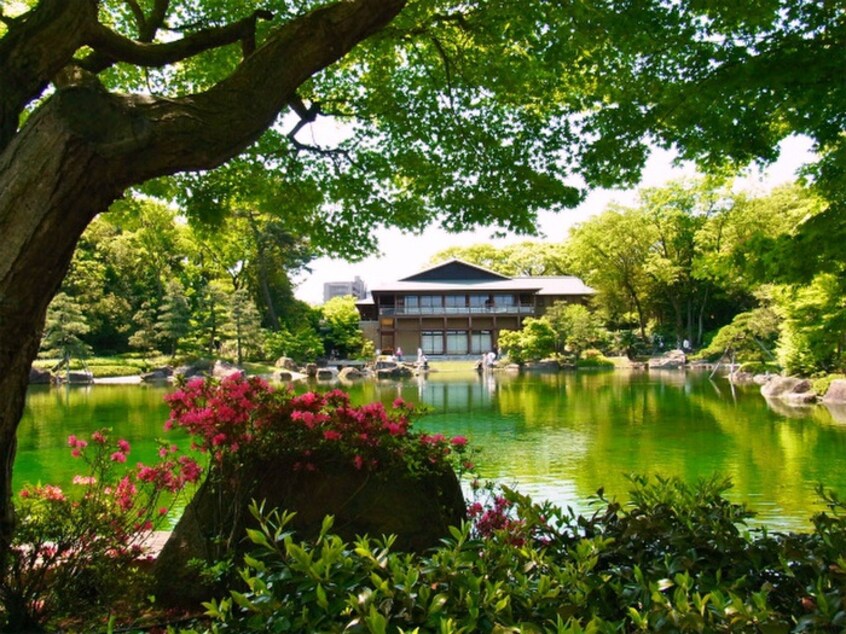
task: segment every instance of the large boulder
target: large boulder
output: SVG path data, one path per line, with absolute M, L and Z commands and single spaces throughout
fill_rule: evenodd
M 275 367 L 293 372 L 298 369 L 296 362 L 292 359 L 288 357 L 283 356 L 276 360 Z
M 839 404 L 846 403 L 846 379 L 837 379 L 832 380 L 826 393 L 822 400 L 825 403 Z
M 681 350 L 671 350 L 658 357 L 649 358 L 648 365 L 648 369 L 681 369 L 685 367 L 686 363 L 686 354 Z
M 164 367 L 156 368 L 140 375 L 141 380 L 144 382 L 154 382 L 167 381 L 173 376 L 174 372 L 173 368 L 169 366 L 162 366 Z
M 386 379 L 409 378 L 414 376 L 414 373 L 412 369 L 403 364 L 393 364 L 393 367 L 385 367 L 377 368 L 375 372 L 376 378 L 381 379 Z
M 234 376 L 244 377 L 246 374 L 244 370 L 228 362 L 220 360 L 216 360 L 212 368 L 211 376 L 218 379 L 222 379 Z
M 50 371 L 41 369 L 31 366 L 29 376 L 29 384 L 50 384 L 52 380 L 52 375 Z
M 285 369 L 277 369 L 273 374 L 273 380 L 280 382 L 290 382 L 294 380 L 293 372 Z
M 362 372 L 357 367 L 348 366 L 341 369 L 339 373 L 339 378 L 342 380 L 348 381 L 360 379 L 364 376 Z
M 436 475 L 411 476 L 407 473 L 356 470 L 352 464 L 325 463 L 317 465 L 316 470 L 308 470 L 286 458 L 241 464 L 225 485 L 213 479 L 205 482 L 191 501 L 158 558 L 154 570 L 157 596 L 170 603 L 195 604 L 212 596 L 216 589 L 201 580 L 196 567 L 188 564 L 192 559 L 211 563 L 222 554 L 233 555 L 235 562 L 254 545 L 245 538 L 245 529 L 256 525 L 248 510 L 251 500 L 264 500 L 266 510 L 277 508 L 297 512 L 291 525 L 299 537 L 307 538 L 318 534 L 325 515 L 334 515 L 333 531 L 349 541 L 366 534 L 375 537 L 392 534 L 397 536 L 396 548 L 409 551 L 422 551 L 438 544 L 440 539 L 448 535 L 448 527 L 465 519 L 465 503 L 457 477 L 450 469 Z M 221 551 L 218 535 L 235 536 Z
M 338 368 L 331 366 L 327 367 L 317 368 L 315 378 L 319 381 L 332 381 L 337 380 L 339 373 Z
M 180 377 L 183 379 L 188 379 L 196 377 L 203 377 L 207 376 L 211 373 L 214 364 L 208 360 L 197 360 L 190 364 L 177 367 L 173 372 L 174 377 Z
M 778 376 L 773 378 L 761 387 L 761 393 L 765 398 L 772 399 L 780 399 L 790 401 L 796 403 L 806 403 L 815 402 L 817 395 L 813 390 L 811 382 L 807 379 L 802 379 L 794 377 L 782 377 Z
M 63 372 L 53 375 L 52 378 L 53 382 L 60 384 L 64 383 L 76 385 L 83 385 L 92 384 L 94 381 L 93 373 L 86 370 L 75 370 L 68 372 Z

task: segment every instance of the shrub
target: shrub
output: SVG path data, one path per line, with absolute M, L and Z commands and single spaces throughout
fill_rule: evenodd
M 590 368 L 613 368 L 615 364 L 598 350 L 594 349 L 588 349 L 583 352 L 581 357 L 576 362 L 577 368 L 585 369 Z
M 634 477 L 631 503 L 624 507 L 597 494 L 596 501 L 600 506 L 592 516 L 579 516 L 546 503 L 539 505 L 507 488 L 494 492 L 488 501 L 471 510 L 476 522 L 455 529 L 442 546 L 421 556 L 393 552 L 391 538 L 373 540 L 363 537 L 350 544 L 331 534 L 332 520 L 328 517 L 319 536 L 310 542 L 297 541 L 288 527 L 291 515 L 251 507 L 261 526 L 248 534 L 257 550 L 243 561 L 244 590 L 207 604 L 211 632 L 361 631 L 366 632 L 579 632 L 591 631 L 766 632 L 842 631 L 846 622 L 843 600 L 846 583 L 846 520 L 841 514 L 846 507 L 833 493 L 821 491 L 831 511 L 815 516 L 812 534 L 773 534 L 745 529 L 750 513 L 722 497 L 729 482 L 715 478 L 689 486 L 676 479 Z
M 196 378 L 190 380 L 175 392 L 165 397 L 172 410 L 167 427 L 179 426 L 192 435 L 194 447 L 213 456 L 217 465 L 223 465 L 227 456 L 234 456 L 239 461 L 252 457 L 289 457 L 295 467 L 313 471 L 323 459 L 344 460 L 358 469 L 371 470 L 400 466 L 407 473 L 438 472 L 449 466 L 461 471 L 469 465 L 464 458 L 467 441 L 462 437 L 448 438 L 440 434 L 419 433 L 412 429 L 413 405 L 397 398 L 389 411 L 379 402 L 356 407 L 351 405 L 347 394 L 338 389 L 322 394 L 310 392 L 296 396 L 289 386 L 275 389 L 259 377 L 244 378 L 235 375 L 219 381 Z
M 200 467 L 190 458 L 176 455 L 176 447 L 162 446 L 158 464 L 150 466 L 139 463 L 132 469 L 121 468 L 130 453 L 130 445 L 124 440 L 111 441 L 105 431 L 97 431 L 87 441 L 72 435 L 68 440 L 72 455 L 85 464 L 87 473 L 73 477 L 74 491 L 66 491 L 52 485 L 27 485 L 22 490 L 16 508 L 18 523 L 8 563 L 0 580 L 1 616 L 5 623 L 5 631 L 40 631 L 43 626 L 61 617 L 71 618 L 84 623 L 107 612 L 119 600 L 131 600 L 142 586 L 135 563 L 144 554 L 144 544 L 159 521 L 166 516 L 169 504 L 162 504 L 162 494 L 175 495 L 189 482 L 196 482 L 200 474 Z
M 832 381 L 846 378 L 846 375 L 837 373 L 839 374 L 827 374 L 818 378 L 815 378 L 812 383 L 812 389 L 821 397 L 827 393 Z
M 358 407 L 351 405 L 347 394 L 339 390 L 295 395 L 289 387 L 274 389 L 257 376 L 246 379 L 235 376 L 218 381 L 192 379 L 167 398 L 172 412 L 167 425 L 181 427 L 193 436 L 193 446 L 212 455 L 207 478 L 176 530 L 177 535 L 202 521 L 203 547 L 192 552 L 189 545 L 161 558 L 157 569 L 174 571 L 166 575 L 157 572 L 160 587 L 165 589 L 183 566 L 181 557 L 203 558 L 203 565 L 215 570 L 219 560 L 238 552 L 249 517 L 249 501 L 255 497 L 270 497 L 274 504 L 289 503 L 294 497 L 305 505 L 313 499 L 326 500 L 329 495 L 325 490 L 311 498 L 289 491 L 295 483 L 319 487 L 340 475 L 345 483 L 362 481 L 337 503 L 350 510 L 349 524 L 356 526 L 365 521 L 355 519 L 356 500 L 368 500 L 374 487 L 364 487 L 367 482 L 409 483 L 408 496 L 417 487 L 421 501 L 431 495 L 431 502 L 440 508 L 441 517 L 426 517 L 428 530 L 419 529 L 420 521 L 406 530 L 409 544 L 423 540 L 427 546 L 463 516 L 464 501 L 454 472 L 473 468 L 466 456 L 466 438 L 448 438 L 440 434 L 419 433 L 412 429 L 413 406 L 398 398 L 390 409 L 377 402 Z M 257 493 L 269 482 L 275 482 L 273 492 Z M 316 531 L 325 509 L 320 509 L 313 524 Z M 208 597 L 207 589 L 198 588 L 198 599 Z M 436 536 L 432 532 L 437 525 L 443 528 Z M 386 518 L 397 510 L 386 508 Z M 265 478 L 268 468 L 274 473 Z

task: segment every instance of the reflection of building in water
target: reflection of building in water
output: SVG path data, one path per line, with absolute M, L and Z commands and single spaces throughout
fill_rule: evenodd
M 496 391 L 496 379 L 492 375 L 490 379 L 482 378 L 474 382 L 426 381 L 418 384 L 418 392 L 420 400 L 438 411 L 450 411 L 471 409 L 475 406 L 489 406 L 492 398 Z
M 392 283 L 371 289 L 371 297 L 357 303 L 362 319 L 362 329 L 374 342 L 376 348 L 384 351 L 421 349 L 426 356 L 460 356 L 485 354 L 497 348 L 499 332 L 504 329 L 514 330 L 522 328 L 524 318 L 541 316 L 554 302 L 585 303 L 596 292 L 577 278 L 570 276 L 541 276 L 509 278 L 484 268 L 453 259 Z

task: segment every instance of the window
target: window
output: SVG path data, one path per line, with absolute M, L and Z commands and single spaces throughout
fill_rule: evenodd
M 515 299 L 513 295 L 507 294 L 498 294 L 494 296 L 494 302 L 497 307 L 509 307 L 515 305 Z
M 485 353 L 493 349 L 492 339 L 492 335 L 491 331 L 478 331 L 471 333 L 471 348 L 470 352 L 478 354 Z
M 451 308 L 463 308 L 466 306 L 465 295 L 448 295 L 444 297 L 446 307 Z
M 447 354 L 468 354 L 468 335 L 467 331 L 447 331 L 447 346 L 446 348 Z
M 421 307 L 420 312 L 423 314 L 432 314 L 441 312 L 443 304 L 443 297 L 439 295 L 437 296 L 420 296 L 420 305 Z
M 421 334 L 421 347 L 425 355 L 439 355 L 444 353 L 443 331 L 423 331 Z

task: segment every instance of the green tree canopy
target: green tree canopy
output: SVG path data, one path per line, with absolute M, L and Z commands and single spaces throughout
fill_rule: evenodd
M 569 179 L 580 176 L 588 185 L 635 184 L 652 142 L 680 148 L 681 154 L 711 165 L 774 159 L 776 142 L 792 133 L 808 134 L 820 150 L 815 180 L 832 200 L 843 201 L 846 148 L 843 69 L 845 24 L 840 3 L 815 0 L 767 0 L 753 3 L 649 0 L 582 2 L 483 0 L 286 0 L 248 13 L 241 2 L 198 0 L 35 0 L 1 5 L 0 18 L 0 365 L 0 492 L 9 500 L 15 431 L 23 408 L 27 372 L 35 353 L 47 306 L 59 287 L 85 226 L 129 189 L 146 183 L 147 194 L 172 194 L 174 184 L 148 181 L 191 170 L 198 179 L 235 156 L 278 174 L 289 198 L 300 203 L 290 212 L 322 242 L 360 247 L 372 241 L 372 228 L 384 223 L 418 231 L 433 221 L 454 230 L 480 223 L 532 234 L 536 210 L 574 207 L 582 194 Z M 316 144 L 308 137 L 309 124 L 325 116 L 345 124 L 346 138 L 335 144 Z M 5 501 L 0 516 L 0 549 L 7 547 L 14 518 Z
M 467 246 L 455 246 L 439 251 L 429 260 L 435 264 L 454 258 L 484 267 L 501 274 L 513 277 L 540 275 L 566 275 L 568 270 L 568 260 L 561 244 L 547 242 L 525 241 L 517 244 L 498 247 L 486 243 Z
M 356 299 L 352 296 L 348 295 L 331 298 L 320 307 L 322 317 L 320 328 L 323 332 L 324 345 L 326 354 L 333 355 L 343 358 L 355 358 L 361 354 L 365 340 L 359 324 L 361 318 L 356 305 Z

